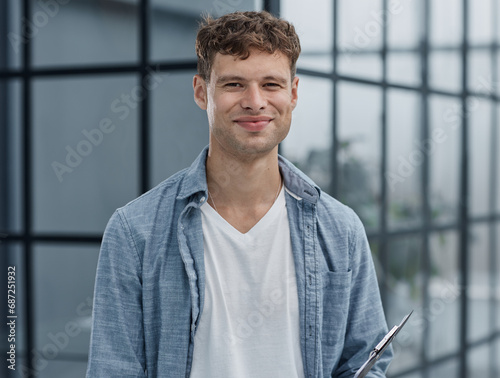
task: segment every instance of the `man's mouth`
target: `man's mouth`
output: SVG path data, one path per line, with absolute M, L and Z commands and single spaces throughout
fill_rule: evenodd
M 238 124 L 241 127 L 248 131 L 255 132 L 261 131 L 265 129 L 269 124 L 272 120 L 272 118 L 267 116 L 247 116 L 243 117 L 235 118 L 234 122 Z

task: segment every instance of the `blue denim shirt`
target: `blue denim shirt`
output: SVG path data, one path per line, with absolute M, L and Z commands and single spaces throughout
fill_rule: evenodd
M 192 360 L 194 335 L 203 310 L 205 280 L 203 238 L 200 207 L 207 200 L 207 190 L 205 164 L 207 153 L 206 147 L 190 167 L 176 174 L 114 213 L 105 231 L 98 263 L 95 289 L 92 332 L 87 377 L 109 378 L 140 377 L 189 377 Z M 280 155 L 279 166 L 287 190 L 286 197 L 299 300 L 300 340 L 305 377 L 352 377 L 387 331 L 372 259 L 363 226 L 353 211 L 323 192 L 306 176 Z M 388 349 L 371 371 L 368 377 L 383 377 L 393 354 Z

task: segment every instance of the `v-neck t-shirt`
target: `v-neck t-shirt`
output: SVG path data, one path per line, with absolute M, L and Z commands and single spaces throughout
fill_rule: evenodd
M 285 190 L 283 187 L 274 204 L 252 229 L 244 234 L 234 228 L 207 203 L 201 207 L 204 248 L 205 274 L 205 298 L 203 310 L 195 335 L 191 378 L 211 377 L 302 378 L 304 374 L 299 335 L 299 320 L 297 287 L 285 198 Z

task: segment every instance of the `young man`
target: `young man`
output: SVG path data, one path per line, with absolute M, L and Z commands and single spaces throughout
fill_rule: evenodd
M 277 153 L 278 145 L 287 135 L 298 96 L 298 79 L 295 75 L 295 65 L 300 52 L 300 43 L 292 25 L 265 12 L 238 12 L 215 19 L 206 18 L 197 37 L 198 72 L 193 81 L 195 103 L 207 112 L 210 130 L 209 145 L 189 167 L 114 213 L 105 232 L 97 270 L 92 337 L 87 377 L 352 377 L 387 330 L 370 252 L 362 224 L 352 211 L 323 192 L 307 177 Z M 388 350 L 371 371 L 369 377 L 383 377 L 391 357 Z

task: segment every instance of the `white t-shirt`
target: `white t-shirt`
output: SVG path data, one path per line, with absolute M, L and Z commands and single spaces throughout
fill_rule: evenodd
M 204 307 L 195 336 L 193 360 L 190 378 L 212 377 L 223 378 L 304 377 L 299 335 L 298 295 L 284 192 L 283 188 L 273 206 L 253 228 L 244 234 L 235 229 L 207 203 L 201 206 L 206 278 Z

